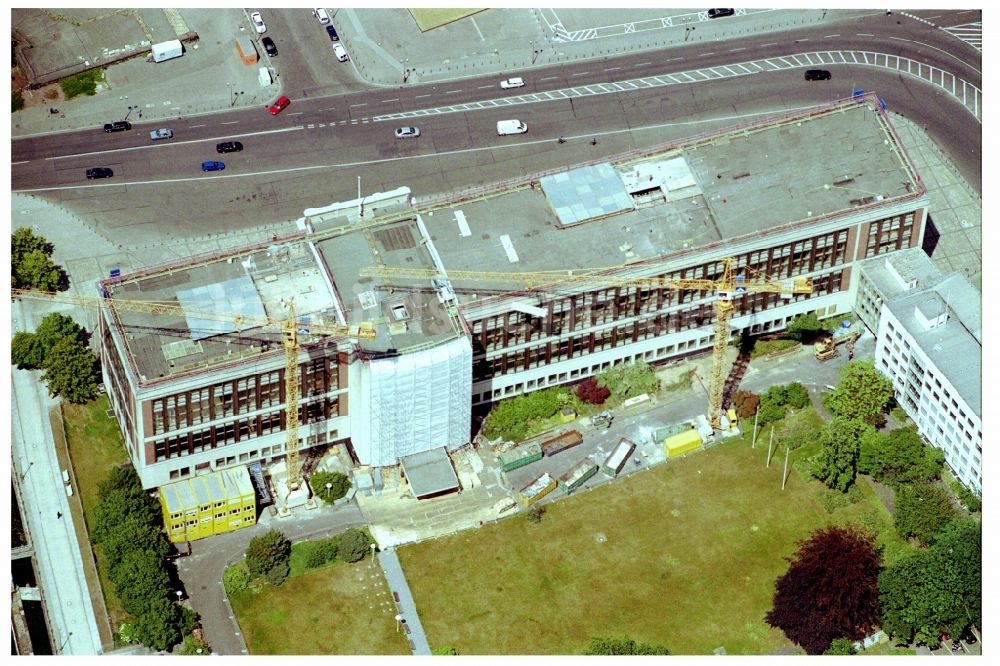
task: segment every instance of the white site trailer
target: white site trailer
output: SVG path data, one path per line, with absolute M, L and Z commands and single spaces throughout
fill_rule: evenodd
M 151 45 L 153 62 L 162 62 L 174 58 L 179 57 L 183 55 L 183 47 L 180 40 L 172 40 Z

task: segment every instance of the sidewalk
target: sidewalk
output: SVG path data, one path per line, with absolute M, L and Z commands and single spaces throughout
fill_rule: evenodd
M 394 595 L 398 595 L 398 602 L 399 614 L 403 617 L 400 621 L 405 628 L 414 655 L 431 655 L 431 650 L 419 618 L 415 604 L 400 563 L 394 550 L 390 549 L 378 553 L 379 562 L 384 572 L 386 580 Z

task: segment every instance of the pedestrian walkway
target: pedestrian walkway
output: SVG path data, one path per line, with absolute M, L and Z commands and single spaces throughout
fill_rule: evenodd
M 394 598 L 398 597 L 397 605 L 399 609 L 400 620 L 405 628 L 414 655 L 431 655 L 431 650 L 418 616 L 415 604 L 400 563 L 393 548 L 379 552 L 378 558 Z

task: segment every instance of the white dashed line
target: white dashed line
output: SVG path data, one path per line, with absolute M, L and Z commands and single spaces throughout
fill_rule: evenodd
M 652 64 L 651 62 L 645 62 L 641 63 L 638 63 L 633 66 L 636 67 L 648 66 Z
M 554 76 L 548 76 L 550 77 L 546 77 L 539 79 L 540 81 L 555 80 L 559 78 L 560 77 Z
M 577 76 L 582 76 L 590 74 L 590 72 L 581 72 L 579 73 L 575 73 L 570 76 L 576 77 Z
M 445 94 L 453 94 L 462 92 L 461 88 L 460 89 L 454 90 L 446 91 Z
M 619 67 L 613 67 L 609 68 L 605 68 L 603 71 L 607 72 L 612 71 L 616 71 L 622 69 Z
M 767 43 L 769 44 L 765 44 L 761 45 L 762 47 L 775 46 L 778 44 L 776 43 Z
M 747 50 L 745 47 L 739 47 L 741 48 L 730 49 L 729 53 L 730 52 L 737 52 Z
M 835 34 L 831 35 L 827 35 L 823 37 L 825 38 L 833 38 L 838 37 L 841 35 L 839 34 Z
M 399 101 L 399 98 L 394 98 L 390 99 L 382 100 L 382 103 L 385 103 Z
M 360 104 L 355 104 L 349 105 L 352 107 L 356 107 L 367 106 L 367 103 L 358 103 Z
M 238 124 L 239 121 L 227 121 L 229 122 L 223 122 L 219 124 L 225 125 Z
M 714 52 L 710 52 L 708 53 L 698 54 L 702 57 L 712 56 L 716 54 Z
M 31 161 L 21 161 L 17 162 L 13 162 L 10 164 L 15 165 L 28 163 Z
M 856 36 L 874 37 L 874 34 L 864 33 L 857 33 Z
M 190 129 L 203 127 L 207 126 L 205 124 L 201 124 L 199 125 L 195 125 L 189 126 Z

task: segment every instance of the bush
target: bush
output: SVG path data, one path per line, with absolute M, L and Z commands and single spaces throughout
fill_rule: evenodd
M 225 590 L 228 595 L 232 595 L 245 590 L 249 588 L 252 578 L 249 572 L 243 564 L 241 563 L 228 567 L 225 571 L 223 577 L 223 582 Z
M 551 388 L 530 393 L 500 402 L 489 416 L 483 430 L 484 434 L 491 439 L 500 437 L 511 440 L 525 439 L 532 420 L 549 418 L 555 415 L 563 405 L 560 396 L 565 393 L 565 389 Z
M 597 384 L 611 391 L 611 395 L 616 400 L 623 400 L 643 394 L 653 396 L 658 392 L 660 383 L 652 369 L 646 362 L 640 362 L 612 367 L 596 376 Z
M 338 541 L 335 537 L 303 544 L 306 548 L 305 566 L 308 568 L 317 568 L 335 560 L 338 553 Z
M 291 556 L 291 542 L 285 535 L 278 531 L 273 529 L 265 534 L 251 539 L 245 554 L 247 569 L 253 577 L 261 577 L 266 575 L 279 564 L 288 564 Z
M 600 405 L 604 403 L 611 394 L 610 389 L 598 385 L 596 379 L 592 377 L 588 377 L 578 384 L 576 391 L 576 395 L 581 401 L 589 404 Z
M 19 91 L 12 91 L 12 113 L 20 110 L 24 108 L 24 102 L 23 97 Z
M 350 563 L 357 562 L 364 558 L 370 549 L 371 540 L 366 532 L 360 529 L 354 528 L 349 528 L 339 535 L 337 543 L 337 549 L 339 557 L 344 561 Z
M 544 507 L 536 504 L 531 507 L 527 514 L 525 514 L 527 520 L 532 523 L 536 524 L 540 523 L 546 511 Z
M 785 404 L 794 409 L 801 409 L 811 404 L 808 391 L 801 383 L 794 382 L 786 385 L 785 398 Z
M 103 73 L 99 70 L 89 70 L 60 80 L 60 85 L 66 98 L 71 99 L 76 96 L 83 95 L 91 96 L 96 95 L 97 83 L 103 80 Z
M 845 638 L 840 638 L 832 640 L 830 647 L 822 654 L 827 655 L 855 655 L 856 651 L 852 640 Z
M 273 586 L 279 586 L 287 579 L 290 572 L 290 567 L 288 562 L 280 562 L 264 574 L 264 579 Z
M 352 485 L 350 480 L 345 474 L 338 472 L 317 471 L 310 477 L 310 485 L 314 493 L 326 503 L 331 504 L 347 495 Z M 330 484 L 329 490 L 326 484 Z
M 741 390 L 735 392 L 732 399 L 733 405 L 736 410 L 737 414 L 740 418 L 750 418 L 754 416 L 760 403 L 760 398 L 754 393 L 750 391 Z
M 982 500 L 980 495 L 967 488 L 959 480 L 955 480 L 950 483 L 950 487 L 967 510 L 973 513 L 977 513 L 982 511 Z
M 187 635 L 184 639 L 180 653 L 183 656 L 207 656 L 211 654 L 211 652 L 207 644 L 199 640 L 192 635 Z
M 945 490 L 936 484 L 926 482 L 906 484 L 899 487 L 896 493 L 896 504 L 895 525 L 902 538 L 915 537 L 925 544 L 931 544 L 939 532 L 952 520 L 958 517 L 956 510 L 952 507 L 949 496 Z
M 829 329 L 819 321 L 815 313 L 799 314 L 787 327 L 786 336 L 791 339 L 799 342 L 811 340 L 817 337 L 831 333 Z

